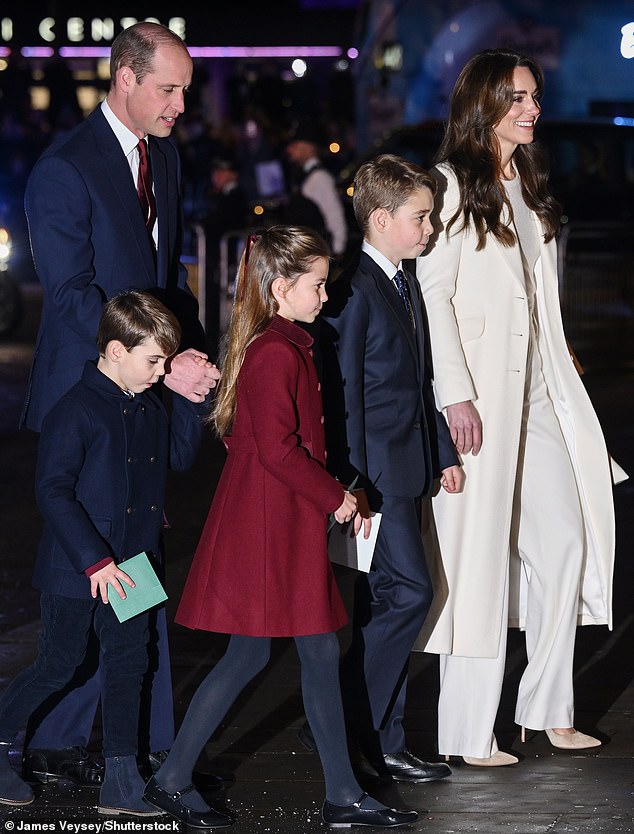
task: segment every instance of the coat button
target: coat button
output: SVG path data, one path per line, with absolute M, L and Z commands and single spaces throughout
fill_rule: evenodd
M 151 505 L 150 509 L 152 512 L 156 512 L 158 510 L 158 506 L 156 505 Z
M 128 513 L 126 514 L 131 514 L 134 512 L 134 508 L 131 506 L 129 506 L 126 511 Z
M 320 418 L 320 423 L 323 424 L 324 424 L 324 418 L 323 414 Z
M 420 422 L 415 422 L 413 426 L 413 427 L 415 430 L 419 430 L 421 427 L 421 426 Z
M 156 456 L 151 456 L 150 459 L 150 463 L 155 463 L 156 461 Z
M 145 410 L 145 406 L 143 405 L 141 405 L 141 412 L 144 412 Z
M 133 463 L 133 457 L 129 456 L 131 457 L 128 457 L 127 461 L 129 464 Z
M 317 384 L 317 390 L 320 391 L 321 391 L 321 384 L 319 381 Z
M 123 409 L 123 414 L 127 416 L 129 412 L 129 410 L 127 407 Z

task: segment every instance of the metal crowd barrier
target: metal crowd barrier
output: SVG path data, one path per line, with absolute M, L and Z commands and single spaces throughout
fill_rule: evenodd
M 584 366 L 607 367 L 631 365 L 634 361 L 634 221 L 617 222 L 577 222 L 565 225 L 559 240 L 558 249 L 561 306 L 567 338 Z

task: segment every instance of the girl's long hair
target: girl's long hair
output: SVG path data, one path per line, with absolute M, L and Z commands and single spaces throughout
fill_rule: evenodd
M 447 225 L 446 234 L 460 218 L 463 228 L 473 225 L 477 236 L 477 251 L 485 247 L 487 234 L 491 233 L 503 246 L 513 246 L 517 240 L 514 232 L 502 220 L 503 206 L 513 216 L 511 207 L 500 179 L 502 173 L 500 149 L 494 128 L 509 111 L 513 103 L 513 74 L 516 67 L 527 67 L 534 76 L 539 99 L 543 92 L 543 75 L 541 69 L 530 57 L 505 49 L 483 50 L 471 58 L 460 73 L 453 90 L 449 118 L 444 136 L 435 161 L 449 163 L 456 175 L 460 191 L 460 206 Z M 561 208 L 548 189 L 548 160 L 542 148 L 536 142 L 518 145 L 513 155 L 513 163 L 520 177 L 523 197 L 528 207 L 538 215 L 544 227 L 544 241 L 550 241 L 559 231 Z
M 283 277 L 292 286 L 302 274 L 309 272 L 316 258 L 329 258 L 329 252 L 326 242 L 309 228 L 286 226 L 275 226 L 249 237 L 238 271 L 232 316 L 222 350 L 222 374 L 210 419 L 220 437 L 230 432 L 234 421 L 237 396 L 237 380 L 249 344 L 264 331 L 277 312 L 278 306 L 271 289 L 272 282 L 278 277 Z

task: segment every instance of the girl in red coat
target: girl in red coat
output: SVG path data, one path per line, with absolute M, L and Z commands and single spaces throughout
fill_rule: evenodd
M 294 637 L 300 659 L 303 699 L 324 770 L 326 797 L 322 811 L 324 822 L 335 825 L 357 824 L 390 827 L 415 821 L 417 812 L 390 809 L 363 793 L 352 771 L 348 755 L 339 683 L 339 645 L 336 632 L 348 619 L 327 557 L 326 522 L 331 512 L 339 523 L 355 519 L 356 530 L 361 526 L 354 497 L 326 471 L 321 393 L 311 351 L 312 337 L 293 322 L 313 323 L 327 297 L 328 250 L 323 239 L 307 229 L 280 226 L 269 229 L 251 241 L 247 267 L 243 263 L 228 339 L 224 369 L 211 418 L 227 449 L 228 455 L 189 574 L 175 620 L 187 627 L 231 634 L 226 653 L 200 685 L 193 698 L 167 760 L 146 787 L 144 799 L 194 827 L 219 827 L 231 824 L 233 817 L 209 807 L 191 785 L 192 771 L 199 754 L 245 685 L 269 663 L 271 637 Z

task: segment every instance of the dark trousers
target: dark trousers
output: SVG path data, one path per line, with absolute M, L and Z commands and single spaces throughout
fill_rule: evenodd
M 96 600 L 76 599 L 41 593 L 41 615 L 42 625 L 36 661 L 13 680 L 0 699 L 0 741 L 13 742 L 33 711 L 67 685 L 84 660 L 93 630 L 99 642 L 103 664 L 102 716 L 103 730 L 103 751 L 105 757 L 136 755 L 142 679 L 148 664 L 148 613 L 143 613 L 120 624 L 110 606 Z
M 25 745 L 32 748 L 58 749 L 75 746 L 88 747 L 97 710 L 101 696 L 103 664 L 99 660 L 100 649 L 96 635 L 92 634 L 86 659 L 71 681 L 55 699 L 50 699 L 32 715 L 28 722 Z M 170 660 L 165 607 L 150 611 L 149 665 L 144 678 L 141 697 L 143 706 L 139 729 L 139 752 L 143 754 L 169 749 L 173 742 L 175 733 Z
M 433 594 L 420 531 L 420 499 L 383 496 L 382 517 L 370 573 L 359 575 L 355 589 L 352 643 L 342 662 L 342 689 L 347 722 L 352 734 L 371 757 L 400 752 L 406 747 L 403 725 L 409 655 L 429 610 Z

